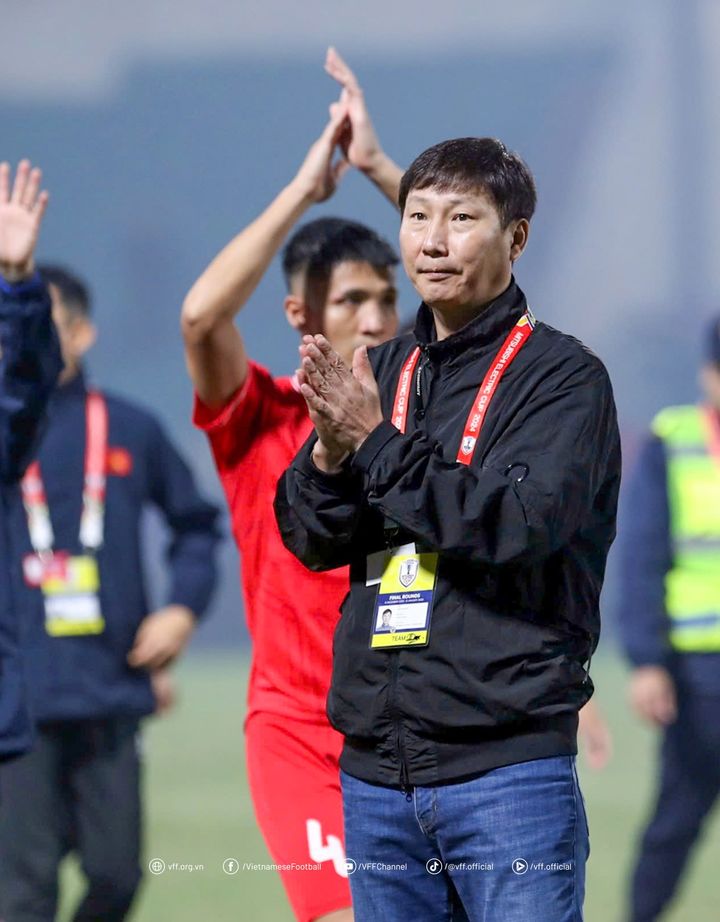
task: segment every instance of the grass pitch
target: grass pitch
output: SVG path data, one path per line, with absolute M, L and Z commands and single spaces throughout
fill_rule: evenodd
M 271 861 L 255 823 L 246 783 L 242 731 L 248 663 L 241 654 L 193 655 L 177 672 L 180 700 L 172 716 L 147 722 L 144 736 L 146 809 L 145 866 L 154 858 L 164 862 L 164 872 L 154 875 L 148 871 L 133 917 L 134 922 L 293 922 L 278 875 L 269 871 L 242 871 L 243 862 L 261 863 Z M 604 773 L 592 774 L 580 763 L 580 773 L 589 815 L 592 853 L 587 872 L 586 922 L 621 922 L 622 900 L 633 846 L 652 797 L 654 734 L 638 725 L 625 708 L 625 672 L 615 657 L 600 655 L 592 662 L 599 703 L 612 724 L 616 755 Z M 720 918 L 720 882 L 715 862 L 720 852 L 720 818 L 715 812 L 681 893 L 663 922 L 712 922 Z M 70 858 L 62 870 L 63 908 L 60 918 L 66 920 L 82 886 L 76 867 Z M 223 871 L 225 859 L 237 861 L 242 869 L 232 876 Z

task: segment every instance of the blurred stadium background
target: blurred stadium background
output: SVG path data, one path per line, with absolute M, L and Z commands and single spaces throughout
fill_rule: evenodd
M 101 338 L 89 361 L 95 381 L 145 402 L 159 412 L 193 461 L 207 492 L 220 496 L 208 450 L 189 424 L 190 392 L 183 365 L 177 317 L 184 292 L 215 251 L 261 209 L 293 172 L 322 126 L 336 88 L 321 68 L 327 44 L 335 44 L 359 74 L 381 140 L 399 164 L 441 138 L 471 134 L 497 135 L 526 158 L 536 175 L 540 198 L 531 244 L 516 273 L 538 317 L 580 337 L 604 359 L 614 380 L 628 465 L 632 463 L 639 437 L 657 408 L 693 399 L 702 324 L 720 308 L 720 121 L 715 100 L 720 82 L 720 5 L 714 0 L 518 0 L 514 3 L 457 0 L 440 8 L 427 0 L 368 1 L 356 7 L 324 0 L 250 2 L 246 0 L 130 0 L 113 5 L 92 0 L 3 0 L 0 66 L 0 158 L 15 161 L 25 155 L 42 166 L 53 197 L 42 241 L 42 258 L 67 262 L 87 277 L 94 291 Z M 206 865 L 202 873 L 168 873 L 148 880 L 137 919 L 289 919 L 279 882 L 272 873 L 222 874 L 222 859 L 266 860 L 243 783 L 242 728 L 247 649 L 234 550 L 229 541 L 223 553 L 223 579 L 213 610 L 182 670 L 182 702 L 174 716 L 149 728 L 148 857 Z M 605 600 L 605 637 L 593 673 L 616 736 L 616 758 L 604 774 L 585 778 L 593 839 L 588 904 L 589 922 L 616 919 L 630 845 L 649 795 L 652 740 L 625 711 L 623 674 L 612 642 L 615 582 L 612 561 Z M 278 374 L 294 369 L 295 341 L 280 312 L 282 281 L 277 268 L 262 285 L 241 321 L 252 355 Z M 363 178 L 349 175 L 335 198 L 315 212 L 356 217 L 396 240 L 397 216 Z M 673 922 L 717 919 L 717 875 L 711 862 L 720 842 L 717 816 Z M 162 528 L 150 517 L 150 582 L 161 593 Z M 412 314 L 416 298 L 403 282 L 402 315 Z

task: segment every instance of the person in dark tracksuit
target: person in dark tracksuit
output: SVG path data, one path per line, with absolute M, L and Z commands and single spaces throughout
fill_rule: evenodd
M 58 863 L 70 849 L 78 852 L 88 888 L 73 917 L 76 922 L 112 922 L 126 918 L 141 878 L 140 762 L 137 742 L 139 722 L 156 709 L 150 674 L 165 667 L 182 652 L 208 603 L 215 580 L 214 550 L 218 539 L 217 508 L 199 496 L 191 472 L 154 416 L 139 406 L 89 386 L 80 361 L 96 337 L 86 289 L 80 280 L 58 267 L 40 267 L 49 289 L 66 365 L 50 403 L 47 428 L 38 455 L 22 480 L 22 500 L 12 509 L 11 528 L 26 537 L 15 563 L 23 578 L 23 639 L 32 714 L 37 726 L 37 743 L 30 753 L 0 768 L 0 797 L 7 807 L 0 816 L 0 917 L 5 922 L 48 922 L 55 918 L 58 898 Z M 140 519 L 149 503 L 162 511 L 172 535 L 168 556 L 170 582 L 167 606 L 149 614 L 144 582 Z M 44 288 L 37 290 L 36 299 L 47 298 Z
M 628 487 L 620 553 L 622 586 L 619 624 L 625 652 L 631 664 L 630 702 L 641 719 L 662 729 L 657 790 L 651 813 L 640 842 L 632 876 L 627 917 L 630 922 L 655 922 L 675 894 L 704 823 L 720 792 L 720 317 L 708 329 L 705 361 L 700 374 L 705 399 L 700 405 L 667 407 L 656 416 Z
M 323 336 L 304 336 L 298 380 L 316 430 L 279 482 L 274 509 L 285 545 L 307 566 L 318 571 L 349 563 L 351 584 L 334 637 L 328 716 L 346 738 L 340 760 L 348 860 L 355 863 L 350 880 L 356 922 L 384 919 L 581 922 L 589 834 L 574 765 L 579 711 L 593 693 L 588 664 L 599 638 L 599 597 L 613 534 L 620 477 L 620 446 L 612 388 L 604 364 L 578 341 L 534 319 L 512 272 L 525 247 L 535 203 L 535 185 L 526 164 L 496 139 L 461 138 L 435 145 L 417 158 L 402 177 L 400 241 L 404 267 L 422 299 L 413 332 L 372 349 L 358 348 L 349 370 Z M 382 611 L 392 608 L 395 633 L 380 630 Z
M 0 164 L 0 762 L 31 748 L 32 730 L 25 699 L 18 648 L 18 612 L 13 550 L 17 537 L 10 524 L 10 509 L 17 500 L 17 484 L 31 456 L 46 403 L 62 367 L 58 338 L 51 317 L 50 300 L 34 270 L 34 250 L 48 195 L 39 191 L 41 173 L 24 160 L 18 168 L 12 191 L 10 187 L 10 169 L 7 163 Z

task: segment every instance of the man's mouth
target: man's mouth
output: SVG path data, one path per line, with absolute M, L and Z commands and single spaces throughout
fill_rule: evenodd
M 452 269 L 435 267 L 431 269 L 420 269 L 418 273 L 431 280 L 444 280 L 460 273 Z

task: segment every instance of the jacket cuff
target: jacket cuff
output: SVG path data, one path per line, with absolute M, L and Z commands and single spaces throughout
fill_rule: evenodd
M 389 420 L 384 420 L 370 433 L 354 455 L 351 463 L 353 468 L 367 475 L 376 458 L 388 443 L 395 438 L 401 436 L 399 431 Z
M 321 487 L 327 492 L 335 492 L 339 489 L 343 491 L 347 484 L 352 478 L 352 470 L 349 458 L 345 460 L 340 471 L 336 473 L 330 473 L 320 470 L 315 464 L 312 458 L 312 453 L 315 442 L 306 445 L 295 463 L 295 467 L 300 474 Z

